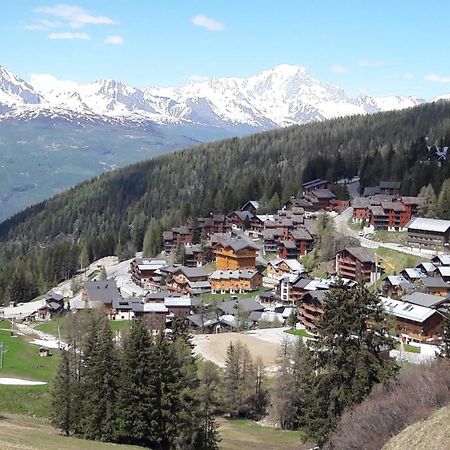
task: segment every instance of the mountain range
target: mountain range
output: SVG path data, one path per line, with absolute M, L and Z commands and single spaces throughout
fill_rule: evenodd
M 140 89 L 129 86 L 120 81 L 105 79 L 82 85 L 69 81 L 62 81 L 47 75 L 33 77 L 32 85 L 4 68 L 0 67 L 0 120 L 12 118 L 61 117 L 69 120 L 106 121 L 112 123 L 118 122 L 129 125 L 147 122 L 205 127 L 215 127 L 234 131 L 240 134 L 252 130 L 263 130 L 350 115 L 371 113 L 415 106 L 426 101 L 421 98 L 410 96 L 394 96 L 378 97 L 366 96 L 350 97 L 339 86 L 324 84 L 314 78 L 302 67 L 284 64 L 246 78 L 213 78 L 203 81 L 192 81 L 180 87 L 148 87 Z
M 70 81 L 62 81 L 50 75 L 33 75 L 28 82 L 0 65 L 0 222 L 26 207 L 49 197 L 89 178 L 131 163 L 151 158 L 157 155 L 205 142 L 293 125 L 320 121 L 336 117 L 407 108 L 424 103 L 425 99 L 409 96 L 372 97 L 368 96 L 350 97 L 338 86 L 325 84 L 314 78 L 303 67 L 283 64 L 247 78 L 213 78 L 202 81 L 191 81 L 180 87 L 150 87 L 139 89 L 111 79 L 96 81 L 83 85 Z

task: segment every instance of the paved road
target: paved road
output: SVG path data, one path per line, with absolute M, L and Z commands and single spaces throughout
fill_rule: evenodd
M 427 250 L 421 250 L 409 247 L 401 246 L 400 244 L 392 243 L 383 243 L 374 241 L 358 235 L 358 232 L 352 229 L 348 226 L 348 222 L 353 213 L 353 209 L 350 207 L 340 214 L 334 217 L 336 228 L 338 232 L 355 238 L 359 240 L 362 247 L 370 248 L 374 249 L 382 247 L 413 255 L 425 259 L 430 259 L 437 253 Z

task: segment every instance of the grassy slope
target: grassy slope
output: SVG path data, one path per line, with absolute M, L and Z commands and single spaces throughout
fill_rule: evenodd
M 383 450 L 444 450 L 450 448 L 450 405 L 439 410 L 426 420 L 412 425 L 405 429 L 399 434 L 391 439 L 383 448 Z
M 141 447 L 101 443 L 73 438 L 67 438 L 61 435 L 44 420 L 9 414 L 4 414 L 0 419 L 0 449 L 5 450 L 15 449 L 40 450 L 58 450 L 63 449 L 72 450 L 99 450 L 116 448 L 122 450 L 143 448 Z M 312 446 L 300 443 L 302 436 L 301 432 L 285 431 L 261 426 L 244 420 L 228 421 L 223 420 L 220 427 L 221 441 L 220 448 L 226 450 L 280 449 L 291 450 L 303 450 Z

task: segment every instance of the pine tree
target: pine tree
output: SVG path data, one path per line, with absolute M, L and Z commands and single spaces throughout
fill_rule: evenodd
M 82 377 L 84 393 L 82 427 L 82 435 L 89 439 L 107 441 L 114 435 L 114 425 L 117 413 L 116 402 L 116 396 L 118 384 L 119 368 L 111 329 L 106 319 L 98 327 L 92 326 L 91 333 L 88 337 L 89 350 L 84 359 L 85 370 Z
M 450 219 L 450 179 L 446 179 L 442 185 L 441 188 L 437 204 L 438 204 L 438 209 L 437 213 L 440 218 L 448 220 Z
M 121 361 L 121 373 L 117 404 L 118 414 L 117 425 L 119 442 L 150 447 L 152 446 L 155 432 L 154 427 L 154 414 L 156 401 L 155 380 L 155 372 L 159 368 L 152 366 L 152 352 L 154 352 L 154 345 L 148 330 L 143 321 L 135 321 L 129 333 L 124 340 Z
M 376 294 L 370 292 L 361 284 L 350 290 L 341 284 L 330 290 L 325 299 L 324 314 L 318 323 L 319 332 L 317 341 L 313 342 L 313 365 L 318 376 L 313 376 L 310 382 L 310 392 L 308 404 L 305 410 L 305 422 L 310 432 L 319 442 L 323 442 L 345 408 L 362 401 L 368 394 L 374 385 L 395 375 L 398 368 L 394 362 L 384 360 L 380 354 L 380 350 L 393 347 L 393 341 L 387 334 L 384 309 Z
M 418 208 L 418 215 L 421 217 L 432 218 L 436 217 L 437 211 L 437 198 L 434 190 L 431 184 L 422 187 L 418 195 L 422 200 L 422 204 Z
M 75 411 L 79 406 L 74 402 L 73 389 L 73 375 L 68 352 L 69 351 L 63 350 L 61 354 L 61 358 L 59 362 L 56 374 L 52 384 L 51 394 L 52 396 L 52 408 L 51 419 L 52 423 L 64 432 L 67 437 L 74 429 L 74 421 Z
M 143 243 L 143 257 L 153 257 L 157 255 L 161 250 L 161 245 L 162 233 L 160 223 L 156 220 L 153 217 L 145 233 Z
M 206 361 L 200 370 L 200 379 L 199 396 L 201 408 L 200 421 L 200 431 L 198 440 L 199 448 L 207 450 L 215 450 L 219 448 L 220 436 L 218 430 L 218 426 L 214 416 L 214 413 L 219 402 L 220 380 L 220 374 L 217 368 L 213 363 Z

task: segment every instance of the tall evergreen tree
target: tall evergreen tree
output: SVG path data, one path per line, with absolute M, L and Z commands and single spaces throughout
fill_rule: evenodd
M 143 321 L 135 321 L 129 333 L 124 340 L 121 361 L 121 372 L 117 403 L 118 414 L 117 423 L 118 441 L 125 443 L 150 447 L 154 444 L 155 427 L 154 416 L 156 400 L 155 381 L 155 372 L 157 368 L 152 365 L 152 353 L 154 349 L 154 344 L 149 332 Z
M 116 397 L 118 385 L 119 369 L 115 346 L 113 340 L 113 335 L 109 324 L 105 319 L 100 326 L 90 328 L 94 333 L 89 336 L 90 345 L 89 352 L 85 357 L 85 367 L 82 380 L 83 380 L 84 399 L 82 409 L 82 433 L 86 438 L 95 440 L 108 441 L 115 433 L 114 425 L 116 421 L 117 410 Z
M 443 219 L 450 220 L 450 179 L 446 179 L 442 185 L 439 195 L 437 204 L 438 204 L 437 212 L 439 217 Z
M 345 408 L 362 401 L 368 394 L 374 385 L 395 375 L 398 368 L 394 362 L 383 359 L 379 351 L 393 348 L 393 340 L 388 336 L 384 310 L 377 295 L 368 291 L 362 284 L 349 290 L 341 283 L 328 292 L 324 306 L 324 314 L 318 324 L 319 333 L 318 338 L 312 345 L 314 352 L 312 353 L 314 366 L 317 376 L 312 376 L 309 400 L 305 412 L 304 422 L 314 437 L 323 442 Z
M 418 195 L 422 200 L 422 204 L 418 208 L 418 212 L 419 216 L 428 218 L 432 218 L 436 217 L 437 213 L 437 198 L 434 190 L 431 184 L 422 187 Z

